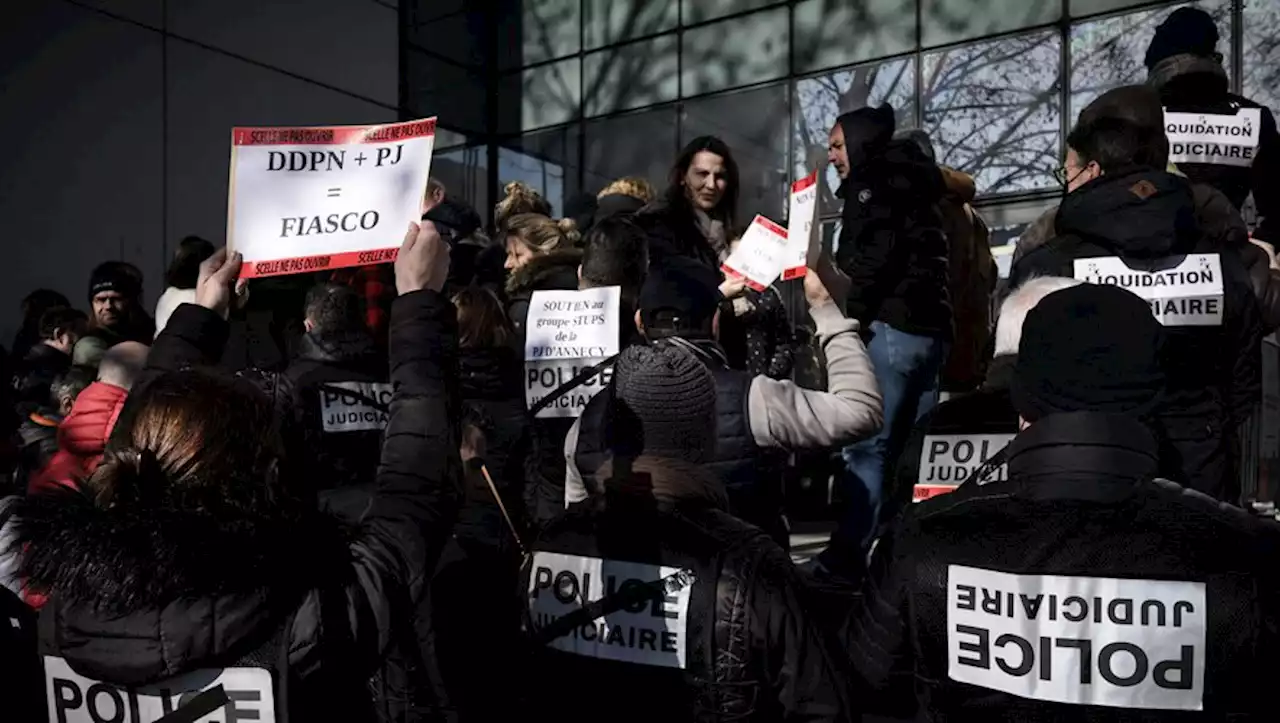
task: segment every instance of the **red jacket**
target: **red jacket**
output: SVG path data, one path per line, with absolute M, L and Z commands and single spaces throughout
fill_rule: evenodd
M 107 441 L 128 395 L 125 389 L 99 381 L 90 385 L 78 396 L 70 413 L 58 428 L 59 449 L 41 471 L 32 477 L 27 492 L 33 494 L 56 485 L 70 486 L 72 482 L 86 478 L 93 472 L 101 461 Z

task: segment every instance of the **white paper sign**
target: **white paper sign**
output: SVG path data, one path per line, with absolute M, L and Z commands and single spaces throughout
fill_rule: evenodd
M 724 262 L 722 269 L 728 274 L 745 278 L 748 286 L 761 292 L 779 278 L 785 266 L 789 265 L 787 230 L 765 217 L 757 214 L 734 250 Z
M 527 408 L 531 409 L 545 397 L 583 371 L 604 361 L 619 352 L 619 320 L 620 286 L 576 291 L 567 290 L 537 291 L 532 295 L 526 325 L 525 360 Z M 537 418 L 558 417 L 579 417 L 592 397 L 609 384 L 613 370 L 607 367 L 559 397 L 536 414 Z
M 963 435 L 927 435 L 924 440 L 919 461 L 919 474 L 913 497 L 916 502 L 951 491 L 966 480 L 989 459 L 1006 446 L 1014 438 L 1015 434 L 989 434 Z M 1007 465 L 1000 465 L 981 481 L 985 483 L 1007 480 Z
M 818 172 L 814 172 L 792 184 L 790 196 L 787 234 L 788 254 L 782 278 L 788 280 L 804 276 L 808 267 L 816 258 L 811 251 L 817 234 Z
M 583 606 L 631 586 L 664 580 L 663 590 L 636 603 L 574 629 L 549 643 L 549 647 L 577 655 L 644 665 L 683 669 L 687 667 L 688 610 L 694 581 L 692 571 L 671 567 L 538 551 L 533 558 L 528 590 L 529 613 L 534 627 L 539 629 Z
M 947 615 L 948 675 L 950 679 L 1031 699 L 1063 703 L 1160 710 L 1202 710 L 1205 675 L 1206 633 L 1206 591 L 1204 583 L 1149 580 L 1043 575 L 1016 575 L 951 564 L 948 569 Z
M 1221 326 L 1224 314 L 1223 281 L 1220 256 L 1216 254 L 1188 254 L 1174 267 L 1158 271 L 1146 271 L 1132 268 L 1118 257 L 1103 257 L 1079 259 L 1074 260 L 1074 278 L 1088 283 L 1114 285 L 1130 291 L 1148 302 L 1155 316 L 1163 325 L 1171 327 L 1196 326 Z
M 213 713 L 196 719 L 196 723 L 219 723 L 233 720 L 272 723 L 276 720 L 272 678 L 268 670 L 257 668 L 232 668 L 198 671 L 176 677 L 159 685 L 136 688 L 126 688 L 90 679 L 75 673 L 61 657 L 44 656 L 44 671 L 49 723 L 99 723 L 103 721 L 127 721 L 131 723 L 152 723 L 180 708 L 203 691 L 222 685 L 229 701 Z
M 1167 138 L 1170 144 L 1170 162 L 1175 164 L 1188 163 L 1223 165 L 1237 167 L 1250 167 L 1255 159 L 1261 136 L 1261 110 L 1256 108 L 1243 108 L 1234 115 L 1165 112 L 1164 117 Z
M 352 382 L 327 383 L 320 390 L 319 398 L 322 426 L 324 433 L 385 430 L 389 419 L 389 407 L 392 395 L 392 385 L 388 383 Z M 345 394 L 335 390 L 344 390 L 351 393 Z M 383 408 L 373 405 L 375 401 Z
M 435 130 L 435 118 L 387 125 L 302 128 L 233 128 L 227 232 L 227 246 L 245 257 L 241 275 L 245 278 L 323 270 L 394 261 L 409 223 L 418 221 L 429 175 Z

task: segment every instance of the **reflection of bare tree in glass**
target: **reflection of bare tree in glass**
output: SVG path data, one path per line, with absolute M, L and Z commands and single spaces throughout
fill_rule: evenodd
M 1250 0 L 1245 3 L 1243 14 L 1243 88 L 1244 95 L 1257 102 L 1267 105 L 1275 113 L 1280 112 L 1280 0 Z

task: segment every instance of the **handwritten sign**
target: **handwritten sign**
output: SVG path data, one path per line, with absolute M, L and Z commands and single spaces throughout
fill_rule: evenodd
M 730 256 L 725 261 L 721 269 L 728 274 L 745 278 L 747 285 L 758 291 L 762 291 L 778 279 L 788 261 L 787 230 L 764 216 L 757 215 Z
M 619 352 L 619 320 L 620 287 L 613 286 L 579 291 L 554 290 L 533 292 L 526 324 L 525 366 L 527 406 L 531 409 L 547 396 L 585 370 L 602 362 Z M 536 417 L 579 417 L 592 397 L 610 383 L 612 369 L 602 369 L 539 410 Z
M 421 202 L 426 190 L 435 135 L 435 118 L 387 125 L 296 128 L 233 128 L 227 231 L 227 248 L 241 252 L 245 262 L 240 275 L 245 278 L 306 272 L 394 261 L 407 224 L 420 219 Z
M 818 200 L 817 171 L 793 183 L 791 188 L 787 230 L 788 254 L 782 278 L 788 280 L 804 276 L 809 265 L 815 261 L 817 256 L 813 249 L 817 236 Z

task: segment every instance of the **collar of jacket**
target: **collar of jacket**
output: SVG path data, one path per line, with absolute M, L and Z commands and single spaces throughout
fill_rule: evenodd
M 510 296 L 521 294 L 529 294 L 536 290 L 555 289 L 574 289 L 578 287 L 577 270 L 582 258 L 582 251 L 576 247 L 556 250 L 535 256 L 508 276 L 505 287 L 506 293 Z
M 1008 466 L 1010 482 L 1019 486 L 1019 496 L 1043 499 L 1078 499 L 1100 501 L 1113 501 L 1127 497 L 1138 483 L 1155 477 L 1158 467 L 1158 443 L 1148 427 L 1133 417 L 1093 412 L 1072 412 L 1046 416 L 1019 434 L 1009 446 Z
M 305 333 L 300 339 L 298 353 L 299 358 L 322 362 L 348 362 L 375 356 L 376 350 L 373 341 L 366 332 L 361 331 L 332 334 L 319 334 L 313 331 Z
M 55 359 L 70 358 L 70 355 L 41 341 L 31 347 L 25 356 L 25 361 L 42 361 L 46 359 L 52 360 Z
M 626 505 L 634 504 L 637 499 L 656 502 L 658 509 L 667 510 L 685 506 L 710 507 L 724 511 L 728 511 L 728 502 L 723 484 L 703 466 L 679 460 L 642 455 L 627 463 L 617 458 L 607 461 L 600 469 L 596 478 L 603 480 L 604 497 Z
M 982 388 L 991 391 L 1002 391 L 1011 389 L 1017 362 L 1017 354 L 1002 354 L 994 357 L 989 364 Z
M 1210 79 L 1212 84 L 1221 87 L 1221 92 L 1226 92 L 1229 85 L 1227 74 L 1222 64 L 1212 58 L 1187 53 L 1167 57 L 1148 71 L 1148 83 L 1159 91 L 1176 79 L 1194 75 Z
M 1134 167 L 1113 171 L 1092 180 L 1065 197 L 1059 207 L 1054 226 L 1058 235 L 1074 235 L 1112 249 L 1120 256 L 1148 259 L 1190 252 L 1201 238 L 1190 183 L 1184 178 L 1156 169 Z

